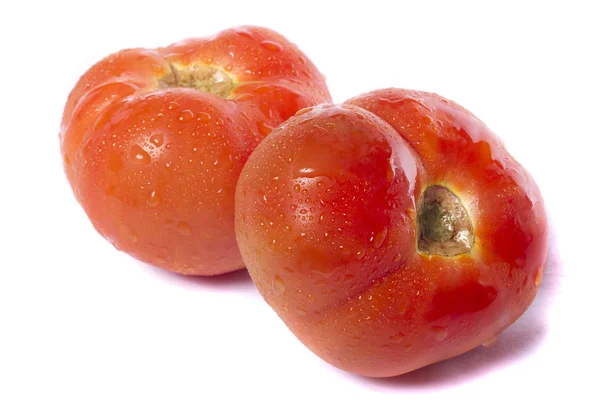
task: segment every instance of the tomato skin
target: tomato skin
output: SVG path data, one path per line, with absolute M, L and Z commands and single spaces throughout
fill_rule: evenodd
M 244 268 L 234 236 L 234 193 L 238 175 L 249 154 L 270 131 L 302 108 L 331 100 L 324 77 L 297 47 L 275 32 L 258 27 L 241 27 L 224 31 L 210 38 L 191 39 L 158 49 L 128 49 L 108 56 L 85 73 L 70 94 L 64 109 L 60 138 L 65 172 L 75 194 L 97 231 L 119 249 L 149 264 L 183 274 L 212 275 Z M 165 87 L 164 82 L 172 67 L 183 68 L 194 65 L 205 65 L 222 71 L 233 79 L 234 88 L 224 97 L 187 87 Z
M 536 295 L 547 253 L 547 222 L 541 194 L 528 173 L 509 155 L 500 141 L 480 120 L 458 105 L 434 94 L 396 89 L 369 92 L 337 106 L 320 106 L 301 111 L 277 129 L 257 147 L 242 170 L 236 193 L 236 234 L 244 261 L 261 294 L 293 332 L 311 350 L 326 361 L 349 372 L 377 377 L 398 375 L 465 352 L 496 337 L 526 310 Z M 469 253 L 449 257 L 425 254 L 417 249 L 416 207 L 426 187 L 439 184 L 450 188 L 461 200 L 473 223 L 476 243 Z

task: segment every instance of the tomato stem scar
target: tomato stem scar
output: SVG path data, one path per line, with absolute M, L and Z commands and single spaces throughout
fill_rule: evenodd
M 176 87 L 191 88 L 205 92 L 214 94 L 222 98 L 227 98 L 235 86 L 233 78 L 227 73 L 221 69 L 204 65 L 196 64 L 184 67 L 179 67 L 171 62 L 169 73 L 162 77 L 159 83 L 161 87 Z
M 432 185 L 425 190 L 418 205 L 417 230 L 418 244 L 418 250 L 430 255 L 453 256 L 469 252 L 473 246 L 475 238 L 471 221 L 469 215 L 457 196 L 447 188 L 437 185 Z

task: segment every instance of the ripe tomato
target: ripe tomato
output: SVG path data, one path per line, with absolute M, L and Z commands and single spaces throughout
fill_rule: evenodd
M 547 252 L 547 223 L 541 194 L 529 174 L 511 157 L 497 137 L 484 124 L 464 108 L 437 95 L 414 91 L 391 89 L 368 93 L 336 106 L 328 105 L 304 109 L 273 132 L 252 154 L 242 172 L 236 192 L 236 232 L 243 258 L 262 295 L 299 339 L 321 358 L 346 371 L 379 378 L 401 374 L 467 351 L 494 338 L 516 320 L 532 302 L 539 286 Z
M 275 32 L 258 27 L 244 27 L 224 31 L 214 37 L 188 40 L 160 49 L 130 49 L 108 56 L 85 73 L 72 91 L 65 106 L 60 136 L 66 174 L 76 196 L 98 232 L 118 248 L 147 263 L 184 274 L 211 275 L 243 268 L 234 233 L 234 189 L 243 164 L 256 146 L 272 129 L 304 107 L 331 100 L 323 76 L 297 47 Z

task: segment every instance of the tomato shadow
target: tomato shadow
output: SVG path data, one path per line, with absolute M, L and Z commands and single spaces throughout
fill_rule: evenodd
M 235 271 L 213 276 L 196 276 L 182 275 L 146 264 L 136 260 L 138 264 L 150 274 L 157 276 L 160 279 L 172 284 L 190 289 L 196 289 L 220 291 L 232 291 L 241 292 L 245 294 L 258 293 L 256 288 L 246 268 Z
M 562 263 L 557 250 L 555 229 L 551 224 L 549 240 L 549 253 L 545 268 L 544 277 L 534 301 L 525 313 L 510 327 L 499 336 L 497 342 L 493 347 L 487 348 L 480 346 L 462 355 L 427 366 L 403 375 L 387 378 L 355 378 L 365 381 L 367 385 L 383 390 L 404 389 L 429 389 L 459 385 L 481 377 L 505 366 L 514 363 L 531 355 L 540 347 L 548 330 L 546 319 L 547 313 L 559 289 L 561 274 Z

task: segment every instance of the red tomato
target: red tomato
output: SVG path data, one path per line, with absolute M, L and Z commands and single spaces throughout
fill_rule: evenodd
M 234 236 L 234 188 L 243 165 L 255 147 L 272 129 L 304 107 L 330 100 L 324 77 L 297 47 L 275 32 L 262 28 L 244 27 L 225 31 L 211 38 L 193 39 L 155 50 L 130 49 L 108 56 L 85 73 L 71 93 L 65 107 L 60 138 L 65 170 L 76 196 L 98 232 L 118 248 L 147 263 L 184 274 L 212 275 L 244 268 Z
M 368 93 L 336 106 L 327 105 L 303 110 L 276 130 L 253 152 L 242 172 L 236 193 L 236 232 L 243 258 L 262 295 L 299 339 L 320 357 L 339 368 L 362 375 L 378 377 L 398 375 L 465 352 L 483 343 L 491 341 L 518 318 L 532 302 L 539 286 L 547 252 L 547 223 L 541 194 L 529 174 L 511 157 L 500 141 L 481 121 L 460 106 L 437 95 L 414 91 L 390 89 Z

